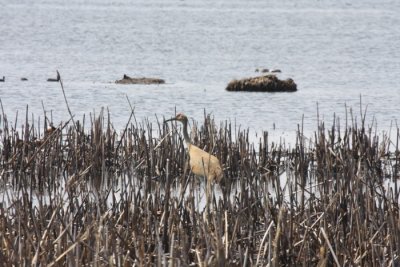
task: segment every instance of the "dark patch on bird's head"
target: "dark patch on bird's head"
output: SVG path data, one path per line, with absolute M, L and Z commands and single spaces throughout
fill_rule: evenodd
M 187 121 L 188 121 L 188 118 L 182 113 L 178 113 L 175 118 L 177 120 L 182 122 Z
M 176 116 L 176 117 L 166 120 L 164 123 L 169 121 L 173 121 L 174 120 L 179 121 L 183 123 L 183 122 L 187 122 L 188 120 L 188 118 L 182 113 L 178 113 Z

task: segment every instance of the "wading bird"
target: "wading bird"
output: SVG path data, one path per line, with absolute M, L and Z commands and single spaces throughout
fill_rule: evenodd
M 191 143 L 188 133 L 187 127 L 188 119 L 183 113 L 178 113 L 175 118 L 168 119 L 164 123 L 175 120 L 181 122 L 183 125 L 183 133 L 184 139 L 188 147 L 189 161 L 190 167 L 192 171 L 195 175 L 200 176 L 206 177 L 209 182 L 214 182 L 220 183 L 223 177 L 223 171 L 220 164 L 218 158 L 208 153 L 196 146 Z

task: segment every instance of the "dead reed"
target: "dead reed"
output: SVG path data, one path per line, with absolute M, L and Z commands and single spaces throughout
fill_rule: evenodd
M 6 114 L 1 115 L 0 168 L 0 262 L 5 266 L 37 265 L 46 266 L 133 266 L 268 266 L 399 266 L 400 230 L 398 178 L 400 174 L 399 128 L 393 140 L 387 135 L 378 135 L 375 129 L 366 126 L 365 117 L 359 123 L 352 117 L 342 127 L 338 118 L 328 130 L 322 121 L 311 140 L 304 138 L 300 124 L 294 148 L 268 141 L 268 132 L 263 133 L 257 145 L 249 141 L 249 131 L 236 129 L 230 122 L 224 122 L 217 126 L 213 119 L 205 113 L 204 122 L 192 126 L 192 139 L 195 144 L 216 155 L 224 166 L 225 177 L 222 189 L 215 184 L 211 203 L 205 200 L 202 180 L 192 176 L 188 167 L 183 140 L 174 124 L 172 129 L 161 121 L 154 125 L 146 121 L 138 123 L 132 114 L 123 132 L 116 132 L 105 109 L 97 116 L 51 125 L 46 113 L 42 122 L 40 118 L 30 117 L 28 109 L 22 122 L 17 116 L 13 125 L 8 122 Z

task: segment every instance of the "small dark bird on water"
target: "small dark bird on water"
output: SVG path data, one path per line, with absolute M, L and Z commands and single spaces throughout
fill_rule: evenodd
M 178 113 L 175 118 L 168 119 L 164 123 L 175 120 L 181 122 L 183 125 L 183 133 L 184 139 L 188 147 L 189 159 L 190 168 L 195 175 L 200 176 L 206 177 L 209 182 L 214 182 L 220 183 L 223 177 L 223 171 L 218 158 L 208 153 L 196 146 L 192 144 L 188 134 L 187 126 L 188 122 L 188 119 L 183 113 Z
M 48 82 L 56 82 L 60 81 L 60 76 L 58 72 L 57 73 L 57 78 L 56 79 L 52 78 L 47 79 Z
M 2 79 L 0 79 L 0 82 L 5 82 L 5 77 L 4 75 Z
M 28 79 L 24 77 L 23 78 L 22 76 L 21 81 L 28 81 Z
M 279 69 L 274 69 L 269 72 L 273 73 L 279 73 L 282 71 Z

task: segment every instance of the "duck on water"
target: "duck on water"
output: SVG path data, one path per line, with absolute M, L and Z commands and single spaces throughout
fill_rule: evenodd
M 53 79 L 55 78 L 50 78 L 46 80 L 49 82 L 56 82 L 60 81 L 60 75 L 57 70 L 57 78 Z

